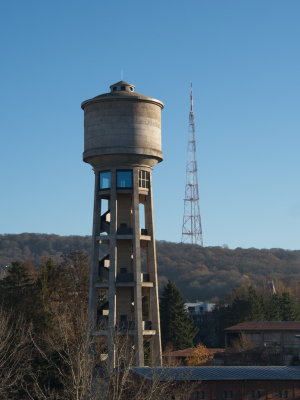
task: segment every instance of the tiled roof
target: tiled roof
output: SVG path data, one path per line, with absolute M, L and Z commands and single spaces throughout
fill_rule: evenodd
M 273 381 L 290 380 L 300 380 L 300 367 L 268 366 L 237 366 L 233 367 L 225 366 L 216 366 L 214 367 L 158 367 L 154 368 L 146 367 L 135 367 L 131 369 L 133 373 L 147 380 L 172 381 L 198 381 L 202 380 L 207 381 L 216 380 L 220 381 L 229 380 L 269 380 Z
M 188 357 L 192 356 L 196 348 L 186 348 L 188 349 L 174 351 L 170 352 L 164 354 L 164 356 L 169 357 Z M 211 354 L 215 355 L 216 354 L 225 352 L 225 349 L 223 348 L 207 348 L 206 350 Z
M 194 351 L 194 348 L 187 348 L 187 349 L 172 351 L 164 354 L 164 356 L 169 357 L 167 356 L 174 357 L 187 357 L 192 355 Z
M 261 331 L 262 330 L 276 330 L 300 331 L 300 321 L 262 321 L 258 322 L 253 321 L 249 322 L 245 322 L 229 327 L 224 330 L 229 331 L 237 331 L 235 330 L 242 331 L 248 330 L 250 331 L 257 330 Z

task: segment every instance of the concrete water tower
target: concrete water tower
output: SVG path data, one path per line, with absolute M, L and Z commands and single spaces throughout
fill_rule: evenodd
M 90 278 L 89 301 L 89 319 L 94 335 L 105 337 L 108 344 L 108 351 L 113 361 L 115 348 L 114 334 L 125 335 L 132 340 L 137 366 L 150 365 L 161 365 L 161 348 L 156 255 L 153 216 L 152 167 L 162 161 L 161 140 L 161 111 L 164 104 L 160 101 L 135 92 L 135 86 L 123 81 L 110 86 L 111 91 L 83 102 L 81 106 L 84 111 L 84 147 L 83 160 L 92 165 L 95 173 L 95 183 L 93 229 L 93 245 Z

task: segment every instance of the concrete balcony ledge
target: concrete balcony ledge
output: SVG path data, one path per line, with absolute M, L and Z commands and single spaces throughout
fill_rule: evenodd
M 152 321 L 143 321 L 142 323 L 143 335 L 154 335 L 156 334 L 156 330 L 152 329 Z
M 149 193 L 149 189 L 147 188 L 143 188 L 139 187 L 139 194 L 148 195 Z
M 141 286 L 143 287 L 147 287 L 150 288 L 154 287 L 154 286 L 153 282 L 141 282 Z
M 142 235 L 141 233 L 140 238 L 140 240 L 143 241 L 151 241 L 152 239 L 153 238 L 149 235 Z
M 116 287 L 133 287 L 135 286 L 135 282 L 131 281 L 133 282 L 116 282 Z
M 116 237 L 116 239 L 119 240 L 132 240 L 134 238 L 133 234 L 118 234 L 117 232 Z
M 117 233 L 116 238 L 118 240 L 133 240 L 133 235 L 118 235 Z
M 96 282 L 94 286 L 96 288 L 108 288 L 109 286 L 109 282 Z
M 117 275 L 116 280 L 118 282 L 129 282 L 134 281 L 134 274 L 132 273 L 122 272 Z M 144 282 L 150 282 L 150 275 L 147 273 L 141 273 L 141 281 Z
M 131 240 L 135 237 L 134 236 L 133 234 L 124 234 L 118 233 L 115 235 L 117 240 Z M 112 235 L 111 234 L 107 235 L 99 234 L 96 238 L 97 241 L 103 242 L 107 242 L 110 240 Z M 140 240 L 143 241 L 151 241 L 152 239 L 151 235 L 148 235 L 140 234 Z
M 125 335 L 123 336 L 130 335 L 134 335 L 136 334 L 135 330 L 118 330 L 117 333 L 117 335 Z
M 131 282 L 116 282 L 116 287 L 134 287 L 136 283 L 133 281 Z M 153 282 L 141 282 L 141 286 L 144 287 L 150 288 L 154 287 L 154 286 Z M 103 286 L 98 286 L 101 287 Z M 103 287 L 105 287 L 104 285 Z
M 156 335 L 156 330 L 143 330 L 143 335 L 147 335 L 151 336 Z
M 102 197 L 106 196 L 104 195 L 109 196 L 110 194 L 110 189 L 102 189 L 98 191 L 98 195 L 100 195 Z
M 95 330 L 93 331 L 92 332 L 92 336 L 108 336 L 108 330 Z
M 100 243 L 109 242 L 110 238 L 110 235 L 107 235 L 101 234 L 97 236 L 96 235 L 96 240 L 100 242 Z
M 132 329 L 123 329 L 119 328 L 116 333 L 118 334 L 116 335 L 135 335 L 136 333 L 136 331 Z M 107 336 L 109 335 L 109 331 L 107 330 L 95 330 L 92 332 L 92 336 Z M 143 330 L 143 335 L 147 336 L 156 335 L 156 330 Z
M 133 188 L 117 188 L 116 191 L 118 193 L 127 194 L 131 194 L 133 192 Z
M 116 280 L 116 282 L 133 282 L 134 280 L 134 274 L 132 273 L 128 273 L 124 272 L 126 273 L 121 273 L 117 275 Z
M 134 274 L 132 273 L 121 273 L 117 275 L 116 280 L 116 286 L 119 287 L 130 287 L 135 286 L 136 282 L 134 278 Z M 152 287 L 154 286 L 153 282 L 150 281 L 150 277 L 149 274 L 145 273 L 141 273 L 141 286 L 144 287 Z

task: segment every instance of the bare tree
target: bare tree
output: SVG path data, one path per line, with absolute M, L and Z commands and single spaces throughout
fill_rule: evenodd
M 234 352 L 241 353 L 247 351 L 248 351 L 254 348 L 254 345 L 249 336 L 245 334 L 242 332 L 237 339 L 233 342 L 232 347 L 232 351 Z
M 22 382 L 25 373 L 27 369 L 27 363 L 24 355 L 27 350 L 27 336 L 23 327 L 23 323 L 20 318 L 15 319 L 15 316 L 0 308 L 0 395 L 1 399 L 6 399 L 8 395 L 16 386 Z
M 57 317 L 55 330 L 46 338 L 47 346 L 42 346 L 39 340 L 32 335 L 32 342 L 39 353 L 52 369 L 56 370 L 60 388 L 55 390 L 49 383 L 39 379 L 40 370 L 31 371 L 31 385 L 27 389 L 29 398 L 43 400 L 124 400 L 130 399 L 135 400 L 156 400 L 164 398 L 172 389 L 173 383 L 169 381 L 161 381 L 155 367 L 152 380 L 141 379 L 132 372 L 136 355 L 131 336 L 116 332 L 113 337 L 115 352 L 115 364 L 113 369 L 108 358 L 106 343 L 91 335 L 87 328 L 87 317 L 83 307 L 74 314 L 72 310 L 67 309 Z M 57 356 L 53 360 L 42 348 L 51 348 L 51 353 L 55 352 Z
M 55 326 L 52 332 L 47 335 L 42 341 L 32 334 L 31 338 L 35 348 L 41 356 L 56 374 L 59 384 L 59 388 L 52 388 L 50 382 L 43 382 L 39 379 L 41 371 L 37 370 L 31 371 L 31 375 L 32 383 L 31 388 L 26 390 L 31 399 L 40 399 L 83 400 L 97 398 L 92 389 L 93 373 L 95 362 L 93 354 L 89 350 L 92 344 L 92 340 L 88 334 L 86 320 L 86 313 L 82 307 L 78 309 L 75 316 L 73 310 L 66 306 L 63 312 L 58 315 L 55 320 Z M 51 349 L 47 353 L 44 348 Z M 56 357 L 50 357 L 55 353 Z
M 232 365 L 253 365 L 253 359 L 257 359 L 257 355 L 255 345 L 251 340 L 248 335 L 241 332 L 237 339 L 234 340 L 231 345 L 226 351 L 225 356 L 225 363 Z
M 108 386 L 109 400 L 125 400 L 129 399 L 136 400 L 158 400 L 164 398 L 168 398 L 167 395 L 171 395 L 173 388 L 173 382 L 169 380 L 162 380 L 161 370 L 154 367 L 151 370 L 151 379 L 144 379 L 135 374 L 134 363 L 135 363 L 136 355 L 134 344 L 130 335 L 121 335 L 120 332 L 115 332 L 113 339 L 115 347 L 115 367 L 112 373 L 109 373 L 110 367 L 108 359 L 106 364 L 104 364 L 104 368 L 108 373 L 106 374 Z

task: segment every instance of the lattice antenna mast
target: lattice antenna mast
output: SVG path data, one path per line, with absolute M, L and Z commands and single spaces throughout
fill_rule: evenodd
M 201 223 L 199 200 L 198 181 L 197 169 L 196 152 L 195 120 L 194 118 L 192 85 L 191 83 L 190 98 L 189 125 L 188 139 L 186 173 L 186 180 L 184 204 L 184 212 L 182 228 L 182 235 L 181 242 L 196 244 L 203 246 L 202 224 Z

